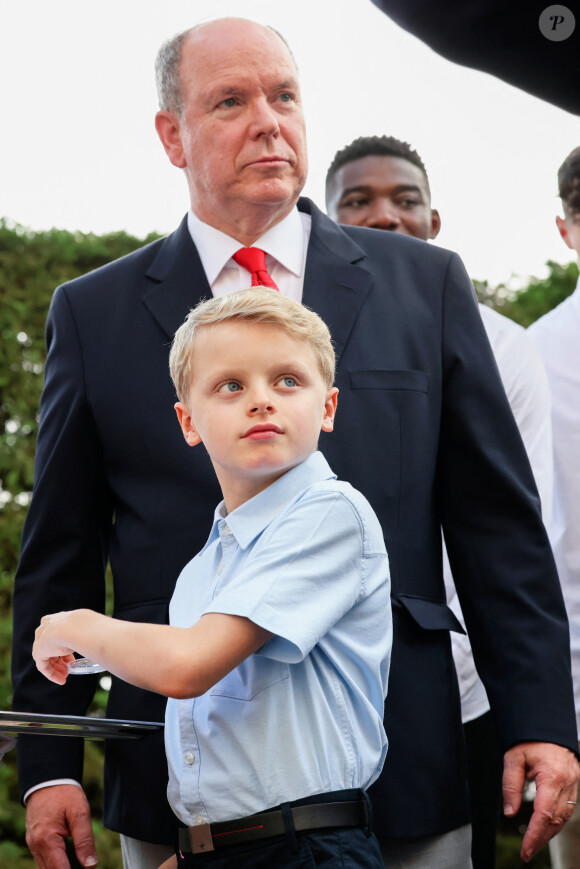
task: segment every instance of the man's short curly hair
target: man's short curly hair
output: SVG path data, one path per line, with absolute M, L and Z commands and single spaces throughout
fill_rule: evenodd
M 335 174 L 345 165 L 356 160 L 369 156 L 386 156 L 402 158 L 419 168 L 424 175 L 428 186 L 428 175 L 424 164 L 420 156 L 408 143 L 388 135 L 376 136 L 359 137 L 336 153 L 328 169 L 326 177 L 326 190 L 328 194 L 330 184 Z

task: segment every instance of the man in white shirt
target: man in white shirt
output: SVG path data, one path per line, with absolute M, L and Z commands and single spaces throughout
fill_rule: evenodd
M 554 452 L 554 494 L 551 536 L 570 624 L 572 662 L 577 720 L 580 728 L 580 279 L 574 292 L 559 305 L 530 326 L 528 332 L 542 355 L 549 378 L 552 395 L 552 417 Z M 566 245 L 577 254 L 580 264 L 580 147 L 576 147 L 567 157 L 558 172 L 559 194 L 561 198 L 564 216 L 555 218 L 558 229 Z M 578 869 L 580 865 L 580 811 L 576 810 L 564 830 L 549 844 L 553 869 Z

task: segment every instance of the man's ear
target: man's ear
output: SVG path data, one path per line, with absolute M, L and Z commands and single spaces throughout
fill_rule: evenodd
M 201 443 L 201 437 L 195 428 L 189 408 L 183 402 L 177 402 L 174 406 L 182 432 L 186 441 L 191 447 Z
M 562 238 L 565 243 L 570 249 L 574 249 L 571 243 L 569 238 L 568 231 L 565 219 L 558 216 L 556 218 L 556 224 L 558 228 L 560 234 Z
M 186 164 L 185 156 L 181 136 L 181 129 L 179 119 L 175 113 L 166 110 L 162 110 L 156 113 L 155 122 L 155 126 L 160 139 L 167 154 L 172 164 L 178 168 L 185 168 Z
M 328 391 L 325 403 L 325 414 L 322 422 L 321 429 L 322 431 L 329 432 L 333 430 L 335 414 L 336 414 L 338 393 L 339 391 L 337 387 L 333 387 Z
M 429 239 L 435 239 L 439 233 L 441 226 L 441 219 L 439 213 L 437 209 L 431 209 L 431 225 Z

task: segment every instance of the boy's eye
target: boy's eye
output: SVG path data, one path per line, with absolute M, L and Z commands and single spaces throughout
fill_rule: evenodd
M 218 390 L 219 393 L 233 393 L 237 392 L 241 390 L 240 384 L 235 381 L 229 381 L 219 386 Z
M 278 381 L 281 385 L 287 388 L 293 388 L 297 386 L 297 381 L 293 377 L 289 376 L 284 376 Z

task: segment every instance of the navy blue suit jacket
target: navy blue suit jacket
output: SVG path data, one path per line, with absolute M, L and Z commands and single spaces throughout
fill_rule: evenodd
M 378 835 L 417 836 L 450 830 L 468 821 L 463 740 L 449 632 L 457 625 L 445 602 L 441 563 L 441 525 L 444 532 L 477 663 L 489 693 L 504 749 L 522 740 L 539 739 L 577 748 L 565 611 L 529 465 L 493 360 L 468 277 L 457 255 L 414 239 L 378 231 L 334 225 L 306 199 L 299 206 L 313 214 L 303 300 L 327 321 L 337 348 L 339 403 L 335 432 L 322 435 L 320 446 L 336 473 L 367 495 L 381 521 L 391 564 L 395 635 L 385 721 L 390 744 L 384 773 L 372 789 Z M 105 562 L 111 559 L 117 618 L 164 623 L 178 571 L 205 543 L 220 492 L 205 449 L 186 446 L 172 408 L 175 399 L 166 364 L 171 338 L 191 307 L 210 291 L 185 220 L 174 234 L 56 290 L 47 324 L 48 355 L 37 455 L 35 490 L 26 525 L 14 600 L 14 709 L 83 714 L 96 687 L 92 678 L 70 679 L 63 689 L 38 676 L 30 656 L 34 629 L 43 613 L 78 607 L 103 608 Z M 166 772 L 161 739 L 152 737 L 136 742 L 111 742 L 107 747 L 105 790 L 107 825 L 134 838 L 171 843 L 175 820 L 165 802 Z M 78 741 L 19 737 L 21 789 L 54 777 L 81 777 L 81 746 Z M 108 712 L 111 717 L 163 720 L 165 700 L 114 680 Z

